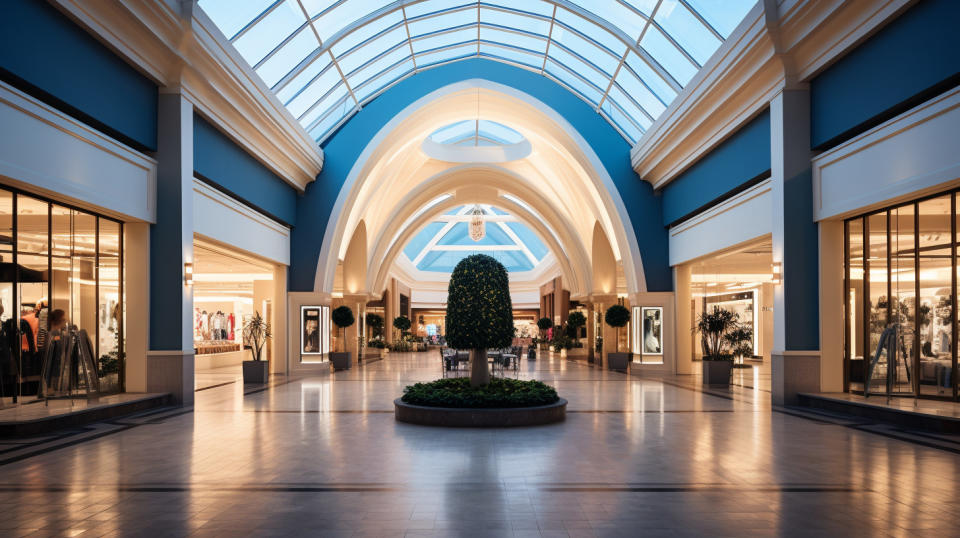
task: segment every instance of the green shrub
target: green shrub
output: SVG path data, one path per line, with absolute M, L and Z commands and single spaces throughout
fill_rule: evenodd
M 471 387 L 469 378 L 447 378 L 425 383 L 419 383 L 406 387 L 401 400 L 407 404 L 434 407 L 469 408 L 501 408 L 542 406 L 557 402 L 559 398 L 554 388 L 539 381 L 529 381 L 510 379 L 493 379 L 486 385 L 478 387 Z
M 614 304 L 608 308 L 605 314 L 605 320 L 606 324 L 616 329 L 617 339 L 616 346 L 616 352 L 619 352 L 619 329 L 627 325 L 630 320 L 630 311 L 622 305 L 618 304 Z
M 342 351 L 346 351 L 346 343 L 343 339 L 343 332 L 345 328 L 352 326 L 355 322 L 355 318 L 351 309 L 345 304 L 334 309 L 331 313 L 331 321 L 340 329 L 342 345 L 341 343 Z

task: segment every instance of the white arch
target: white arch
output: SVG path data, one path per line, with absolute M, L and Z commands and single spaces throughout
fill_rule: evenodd
M 622 261 L 628 293 L 647 291 L 638 244 L 624 203 L 611 178 L 595 153 L 586 141 L 560 114 L 532 96 L 509 87 L 482 79 L 471 79 L 446 86 L 422 97 L 395 115 L 366 145 L 351 169 L 332 209 L 324 235 L 314 287 L 318 291 L 332 292 L 336 267 L 348 233 L 363 217 L 366 208 L 360 202 L 362 195 L 369 197 L 390 173 L 383 164 L 391 159 L 413 159 L 420 156 L 417 146 L 432 129 L 463 114 L 464 99 L 476 97 L 479 106 L 481 94 L 490 105 L 484 112 L 498 114 L 507 121 L 518 118 L 529 123 L 513 125 L 530 139 L 535 139 L 534 152 L 538 151 L 536 141 L 543 145 L 541 150 L 567 156 L 566 168 L 578 167 L 582 172 L 553 171 L 570 185 L 579 185 L 581 199 L 569 202 L 591 206 L 611 241 L 611 246 Z M 434 170 L 442 170 L 447 164 L 431 162 Z M 564 214 L 558 209 L 549 213 Z M 592 228 L 584 234 L 589 238 Z
M 528 208 L 502 195 L 509 194 L 527 199 L 534 193 L 523 179 L 505 170 L 490 166 L 466 166 L 445 172 L 425 183 L 417 191 L 409 193 L 388 220 L 403 223 L 396 232 L 380 234 L 375 240 L 368 268 L 368 290 L 377 294 L 385 285 L 392 264 L 408 241 L 437 216 L 454 207 L 468 203 L 486 203 L 504 208 L 530 227 L 555 255 L 565 281 L 574 297 L 588 296 L 592 269 L 586 247 L 564 219 L 550 210 L 549 206 L 535 202 Z M 422 211 L 424 203 L 435 200 L 442 194 L 452 194 L 449 198 L 431 206 L 428 211 Z M 476 187 L 476 177 L 487 179 L 489 183 Z

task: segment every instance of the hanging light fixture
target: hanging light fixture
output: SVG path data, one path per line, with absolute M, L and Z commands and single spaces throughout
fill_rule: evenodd
M 469 232 L 470 236 L 473 241 L 479 241 L 485 237 L 485 225 L 483 217 L 483 212 L 479 206 L 476 204 L 470 213 L 471 217 L 469 227 Z

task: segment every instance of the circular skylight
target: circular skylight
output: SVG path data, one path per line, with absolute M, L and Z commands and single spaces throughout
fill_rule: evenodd
M 532 270 L 538 266 L 547 255 L 548 249 L 532 230 L 512 215 L 494 206 L 481 204 L 485 225 L 485 236 L 477 242 L 470 238 L 469 227 L 473 205 L 460 206 L 438 217 L 427 225 L 407 243 L 403 251 L 406 258 L 420 271 L 440 273 L 451 273 L 459 261 L 471 254 L 482 253 L 493 257 L 499 261 L 511 272 L 523 272 Z
M 457 122 L 440 128 L 429 135 L 421 145 L 423 151 L 430 157 L 441 161 L 462 163 L 477 162 L 489 163 L 514 161 L 527 157 L 532 151 L 531 145 L 523 135 L 510 127 L 494 121 L 479 119 L 472 119 Z

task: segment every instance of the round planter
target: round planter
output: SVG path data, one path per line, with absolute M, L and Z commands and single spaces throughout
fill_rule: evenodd
M 412 405 L 403 402 L 398 398 L 394 400 L 395 406 L 395 419 L 400 422 L 429 426 L 452 427 L 509 427 L 542 425 L 564 421 L 567 401 L 561 397 L 556 403 L 543 406 L 519 408 L 496 408 L 492 409 L 474 408 L 447 408 Z

